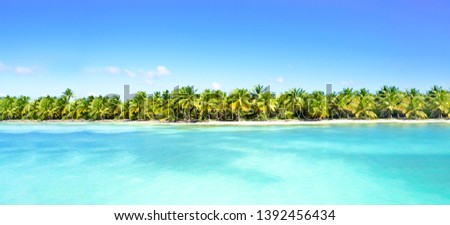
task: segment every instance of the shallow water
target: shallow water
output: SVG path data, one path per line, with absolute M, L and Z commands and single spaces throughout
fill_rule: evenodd
M 281 126 L 183 126 L 95 124 L 40 124 L 0 123 L 0 204 L 450 204 L 450 125 L 441 124 L 305 125 Z

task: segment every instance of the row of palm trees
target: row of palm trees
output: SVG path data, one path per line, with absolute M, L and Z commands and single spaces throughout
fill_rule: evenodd
M 371 93 L 366 89 L 354 90 L 350 88 L 346 88 L 339 92 L 327 95 L 320 91 L 307 92 L 299 88 L 293 88 L 278 95 L 267 91 L 263 85 L 257 85 L 252 90 L 242 89 L 235 89 L 229 93 L 218 90 L 211 90 L 207 89 L 200 93 L 192 86 L 186 86 L 170 92 L 168 90 L 148 95 L 144 92 L 137 92 L 133 98 L 123 103 L 118 96 L 107 97 L 99 96 L 74 99 L 74 94 L 71 89 L 66 89 L 60 97 L 47 96 L 32 100 L 27 96 L 14 97 L 8 96 L 0 98 L 0 120 L 52 120 L 56 119 L 79 120 L 123 119 L 134 120 L 188 121 L 220 120 L 218 121 L 247 120 L 294 119 L 308 120 L 333 119 L 345 118 L 350 119 L 400 118 L 412 119 L 443 118 L 450 118 L 450 91 L 445 90 L 441 87 L 435 86 L 425 93 L 422 93 L 416 89 L 408 89 L 402 92 L 396 87 L 385 86 L 375 93 Z

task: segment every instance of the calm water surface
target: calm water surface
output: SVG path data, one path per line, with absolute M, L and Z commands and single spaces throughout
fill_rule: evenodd
M 441 124 L 415 125 L 382 124 L 376 125 L 233 126 L 157 126 L 102 124 L 36 124 L 0 123 L 0 204 L 450 204 L 450 125 Z

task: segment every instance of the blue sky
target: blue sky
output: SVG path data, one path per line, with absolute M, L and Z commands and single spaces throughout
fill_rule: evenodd
M 131 0 L 93 1 L 21 1 L 1 0 L 0 8 L 0 95 L 28 95 L 34 97 L 42 95 L 59 95 L 67 87 L 72 88 L 78 98 L 93 94 L 121 93 L 124 84 L 130 84 L 133 92 L 140 90 L 148 92 L 172 88 L 177 85 L 195 85 L 198 90 L 218 88 L 227 91 L 237 87 L 250 88 L 257 84 L 270 85 L 272 90 L 278 92 L 293 87 L 300 87 L 309 91 L 317 89 L 324 90 L 326 83 L 333 83 L 335 91 L 347 87 L 359 88 L 366 87 L 374 92 L 385 84 L 398 86 L 402 89 L 416 87 L 424 91 L 436 83 L 448 89 L 450 85 L 450 4 L 446 1 L 345 1 L 329 0 L 307 1 L 246 1 L 229 0 L 207 1 L 135 1 Z

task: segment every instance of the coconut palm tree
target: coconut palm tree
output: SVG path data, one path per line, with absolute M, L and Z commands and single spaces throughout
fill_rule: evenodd
M 62 93 L 62 98 L 63 98 L 68 102 L 70 102 L 71 98 L 74 98 L 75 96 L 72 90 L 68 88 Z
M 28 108 L 29 110 L 28 104 L 29 106 L 30 97 L 26 96 L 21 96 L 17 98 L 16 98 L 14 103 L 14 107 L 17 115 L 15 115 L 17 119 L 21 119 L 22 118 L 28 114 Z
M 231 107 L 229 99 L 226 93 L 222 91 L 218 90 L 216 90 L 215 93 L 215 95 L 217 99 L 216 109 L 217 113 L 217 119 L 222 120 L 227 120 L 228 111 L 229 112 L 230 112 Z
M 175 100 L 181 107 L 184 111 L 185 119 L 187 119 L 187 121 L 191 121 L 191 117 L 192 109 L 194 109 L 195 104 L 197 95 L 195 92 L 194 86 L 186 86 L 181 88 L 180 87 L 178 95 Z
M 257 99 L 259 95 L 263 93 L 265 89 L 265 87 L 263 85 L 259 84 L 257 85 L 252 89 L 250 94 L 252 99 Z
M 357 104 L 355 111 L 355 118 L 362 118 L 373 119 L 377 118 L 377 116 L 375 112 L 374 113 L 375 107 L 375 97 L 371 94 L 370 94 L 368 90 L 363 88 L 356 92 Z
M 129 102 L 129 109 L 128 107 L 129 117 L 131 119 L 135 119 L 136 117 L 139 121 L 140 120 L 143 118 L 143 115 L 142 115 L 144 111 L 147 94 L 144 92 L 140 91 L 135 94 L 135 95 Z
M 62 94 L 60 98 L 60 105 L 62 105 L 62 109 L 61 114 L 62 117 L 66 117 L 67 118 L 70 111 L 71 104 L 70 103 L 71 98 L 74 98 L 75 96 L 72 90 L 68 88 L 62 93 Z
M 326 97 L 322 91 L 315 91 L 310 94 L 307 99 L 308 115 L 313 119 L 321 119 L 328 118 L 329 116 L 328 106 Z
M 169 121 L 175 121 L 179 118 L 176 114 L 179 110 L 178 111 L 179 105 L 178 100 L 179 100 L 178 96 L 179 90 L 178 91 L 174 91 L 171 93 L 167 90 L 166 90 L 162 92 L 161 97 L 161 103 L 162 103 L 161 107 L 161 111 L 163 115 L 163 117 Z
M 240 122 L 242 113 L 245 112 L 249 111 L 251 109 L 250 98 L 250 94 L 247 89 L 234 89 L 231 93 L 230 95 L 231 107 L 232 110 L 237 112 L 237 118 Z
M 56 104 L 56 98 L 54 97 L 47 96 L 39 99 L 38 108 L 38 118 L 42 120 L 55 119 L 58 113 L 58 108 Z
M 108 107 L 108 98 L 106 97 L 99 96 L 95 98 L 94 99 L 90 104 L 89 107 L 89 118 L 95 120 L 102 119 L 106 119 L 111 113 L 111 108 Z
M 110 113 L 111 113 L 110 117 L 113 119 L 120 119 L 122 114 L 122 108 L 123 106 L 119 96 L 114 96 L 107 98 L 107 100 L 106 107 L 110 109 L 111 110 Z
M 38 101 L 31 101 L 26 107 L 26 109 L 24 109 L 26 114 L 21 118 L 26 119 L 32 120 L 37 119 L 38 119 L 38 114 L 37 116 L 38 111 L 38 107 L 39 103 Z
M 164 108 L 165 110 L 164 104 L 165 106 L 164 100 L 162 96 L 161 92 L 154 92 L 151 99 L 151 112 L 153 112 L 155 118 L 159 118 L 160 119 L 165 117 L 164 114 Z
M 256 106 L 258 110 L 258 112 L 259 112 L 263 113 L 257 116 L 260 118 L 266 120 L 269 118 L 271 113 L 275 113 L 278 108 L 278 103 L 276 99 L 274 98 L 272 94 L 268 92 L 263 92 L 265 93 L 261 93 L 256 101 Z
M 148 96 L 150 97 L 146 97 L 144 101 L 144 106 L 145 106 L 143 110 L 143 120 L 149 120 L 156 119 L 156 114 L 154 110 L 155 107 L 154 106 L 153 96 Z
M 354 94 L 353 93 L 353 89 L 351 88 L 346 88 L 336 95 L 332 95 L 331 106 L 332 110 L 334 110 L 335 114 L 340 118 L 344 117 L 348 119 L 349 119 L 351 114 L 354 114 L 355 111 L 357 106 L 357 100 Z
M 9 119 L 17 119 L 18 115 L 18 113 L 17 109 L 14 104 L 15 102 L 15 98 L 8 96 L 7 96 L 3 98 L 0 107 L 0 112 L 2 120 Z
M 292 112 L 292 114 L 300 119 L 302 115 L 302 113 L 306 105 L 307 94 L 303 89 L 299 88 L 292 88 L 286 92 L 282 93 L 280 96 L 280 103 L 283 107 Z
M 408 118 L 414 118 L 423 119 L 427 118 L 427 114 L 424 111 L 426 107 L 425 98 L 418 90 L 413 88 L 414 89 L 408 89 L 405 96 L 404 100 L 405 108 L 405 117 Z
M 443 115 L 445 115 L 449 113 L 450 107 L 449 102 L 450 100 L 449 93 L 441 87 L 435 86 L 427 93 L 427 99 L 429 103 L 429 106 L 433 115 L 437 116 L 439 118 L 443 118 Z
M 77 99 L 74 103 L 74 107 L 72 106 L 73 111 L 71 111 L 69 115 L 71 118 L 75 117 L 75 119 L 87 119 L 89 114 L 89 107 L 90 103 L 88 99 L 86 98 L 80 98 L 82 99 Z
M 409 89 L 403 92 L 396 87 L 383 86 L 375 95 L 364 89 L 356 91 L 348 88 L 328 96 L 319 91 L 315 91 L 310 94 L 301 89 L 294 88 L 282 93 L 276 97 L 273 93 L 268 93 L 263 85 L 256 85 L 250 93 L 247 89 L 234 89 L 229 95 L 219 90 L 214 91 L 207 89 L 200 94 L 191 86 L 182 87 L 171 92 L 167 90 L 155 93 L 147 98 L 146 92 L 139 92 L 129 101 L 122 103 L 118 96 L 110 97 L 95 97 L 91 96 L 73 100 L 73 92 L 67 88 L 60 97 L 47 96 L 32 100 L 26 96 L 14 97 L 8 96 L 0 98 L 0 120 L 17 119 L 37 119 L 41 120 L 56 119 L 137 119 L 141 120 L 160 119 L 171 121 L 182 119 L 189 121 L 194 119 L 203 120 L 209 119 L 228 120 L 254 119 L 265 120 L 276 118 L 291 118 L 295 117 L 309 119 L 344 118 L 373 119 L 379 117 L 391 118 L 394 116 L 412 119 L 423 119 L 429 117 L 450 117 L 450 92 L 438 86 L 434 86 L 426 95 L 422 94 L 416 89 Z
M 260 118 L 260 117 L 262 113 L 259 109 L 257 105 L 257 101 L 262 97 L 260 96 L 264 93 L 264 89 L 265 89 L 263 85 L 257 84 L 259 85 L 254 86 L 254 88 L 250 90 L 250 99 L 249 101 L 251 108 L 248 112 L 247 115 L 249 117 L 253 117 Z
M 211 114 L 212 114 L 217 111 L 218 105 L 219 103 L 217 93 L 216 91 L 212 91 L 208 89 L 205 89 L 200 95 L 197 102 L 196 103 L 196 107 L 199 112 L 199 119 L 208 118 L 206 119 L 211 120 Z
M 377 92 L 376 102 L 377 101 L 378 102 L 378 106 L 381 111 L 382 115 L 386 115 L 388 119 L 389 118 L 392 118 L 393 114 L 397 112 L 397 117 L 399 117 L 401 112 L 404 111 L 403 106 L 402 108 L 403 98 L 403 94 L 398 90 L 400 89 L 394 86 L 389 87 L 387 86 L 383 86 L 381 90 Z

